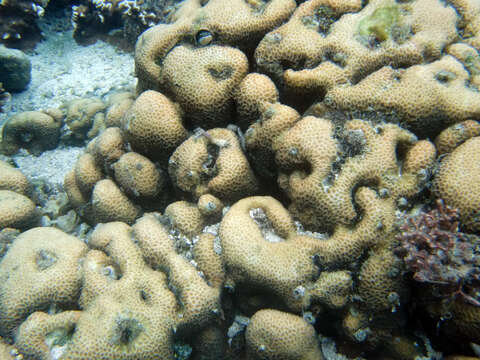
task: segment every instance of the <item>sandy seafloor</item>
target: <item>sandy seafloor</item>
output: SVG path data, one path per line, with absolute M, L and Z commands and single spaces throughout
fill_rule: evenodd
M 130 90 L 135 86 L 133 54 L 123 52 L 109 44 L 99 41 L 92 45 L 86 46 L 78 45 L 73 38 L 73 29 L 67 17 L 61 18 L 54 17 L 56 14 L 48 18 L 42 19 L 39 24 L 43 33 L 45 40 L 39 43 L 34 50 L 26 52 L 32 64 L 32 79 L 27 89 L 22 92 L 13 94 L 11 99 L 4 108 L 5 112 L 0 114 L 0 126 L 10 117 L 20 112 L 59 107 L 63 103 L 83 97 L 96 97 L 105 99 L 109 94 L 123 90 Z M 53 150 L 43 152 L 40 156 L 36 157 L 23 150 L 12 157 L 18 167 L 31 180 L 42 179 L 55 187 L 63 183 L 64 176 L 73 166 L 78 156 L 83 152 L 83 148 L 60 146 Z

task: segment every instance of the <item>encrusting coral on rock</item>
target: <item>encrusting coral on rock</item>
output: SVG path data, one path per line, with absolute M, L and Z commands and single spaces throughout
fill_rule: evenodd
M 89 142 L 63 182 L 71 207 L 95 229 L 85 236 L 85 242 L 50 227 L 1 231 L 4 257 L 0 265 L 0 334 L 28 359 L 240 359 L 438 359 L 440 350 L 451 358 L 472 357 L 480 331 L 480 305 L 478 257 L 479 208 L 480 71 L 479 8 L 475 0 L 370 0 L 310 0 L 297 2 L 290 0 L 186 0 L 168 12 L 168 22 L 154 25 L 137 38 L 135 54 L 136 94 L 125 92 L 102 99 L 76 99 L 56 109 L 17 114 L 5 123 L 1 148 L 10 155 L 22 147 L 34 153 L 63 144 Z M 139 17 L 148 2 L 85 0 L 74 9 L 77 37 L 87 35 L 84 25 L 103 19 L 103 30 L 112 28 L 114 20 Z M 0 163 L 0 200 L 29 195 L 30 185 L 11 165 Z M 22 212 L 17 202 L 6 213 L 16 216 Z

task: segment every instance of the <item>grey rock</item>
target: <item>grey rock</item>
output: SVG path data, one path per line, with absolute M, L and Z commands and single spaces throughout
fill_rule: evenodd
M 31 68 L 32 68 L 30 60 L 21 50 L 7 48 L 0 44 L 0 81 L 5 89 L 8 91 L 17 92 L 26 89 L 31 80 Z

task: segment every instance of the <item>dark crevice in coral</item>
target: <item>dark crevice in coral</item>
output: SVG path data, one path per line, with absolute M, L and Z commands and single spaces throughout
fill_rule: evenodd
M 395 156 L 397 161 L 397 165 L 399 169 L 403 169 L 403 164 L 405 160 L 408 151 L 411 146 L 411 144 L 410 143 L 402 142 L 398 142 L 395 147 Z
M 120 313 L 116 320 L 113 338 L 111 339 L 114 344 L 125 345 L 127 346 L 132 344 L 135 340 L 144 330 L 144 328 L 140 321 L 134 318 L 130 318 Z
M 377 179 L 371 178 L 365 178 L 353 185 L 353 186 L 351 190 L 351 200 L 354 208 L 357 215 L 353 220 L 351 226 L 355 226 L 357 224 L 363 219 L 364 213 L 364 212 L 358 204 L 355 199 L 356 199 L 356 192 L 357 192 L 359 188 L 364 187 L 372 188 L 378 192 L 378 188 L 379 184 Z
M 337 176 L 341 173 L 343 165 L 347 162 L 348 159 L 362 154 L 363 153 L 366 142 L 365 136 L 361 130 L 351 130 L 345 129 L 342 122 L 335 122 L 333 138 L 337 140 L 337 156 L 332 164 L 330 173 L 326 176 L 322 185 L 326 187 L 329 187 L 333 185 Z
M 201 181 L 207 182 L 211 179 L 218 175 L 218 169 L 216 165 L 217 160 L 220 152 L 220 148 L 216 145 L 208 142 L 207 147 L 207 152 L 208 154 L 207 159 L 202 165 L 202 172 L 200 173 L 200 177 Z

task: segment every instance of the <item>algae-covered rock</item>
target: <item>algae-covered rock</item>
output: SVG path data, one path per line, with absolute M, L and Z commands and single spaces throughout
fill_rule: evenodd
M 10 49 L 0 45 L 0 81 L 5 89 L 8 91 L 22 91 L 27 87 L 31 79 L 31 63 L 29 59 L 22 51 L 14 49 Z

